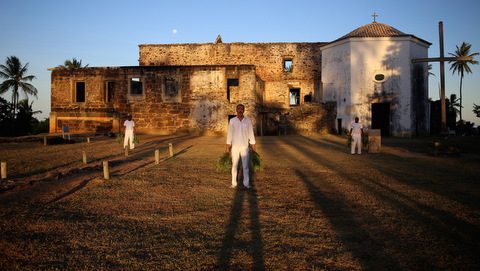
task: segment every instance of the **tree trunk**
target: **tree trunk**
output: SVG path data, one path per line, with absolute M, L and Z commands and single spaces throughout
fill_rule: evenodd
M 463 122 L 462 115 L 462 88 L 463 75 L 461 76 L 460 85 L 460 105 L 459 112 L 460 122 Z

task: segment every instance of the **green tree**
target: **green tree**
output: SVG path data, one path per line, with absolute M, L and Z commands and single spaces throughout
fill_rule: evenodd
M 82 66 L 82 60 L 77 60 L 76 58 L 72 58 L 72 60 L 65 60 L 64 64 L 59 66 L 61 68 L 67 69 L 84 68 L 88 67 L 88 64 L 84 66 Z
M 18 113 L 15 122 L 16 122 L 15 131 L 17 135 L 25 135 L 30 134 L 32 133 L 33 127 L 39 121 L 33 116 L 42 112 L 40 111 L 33 111 L 33 100 L 30 104 L 28 100 L 29 99 L 24 99 L 18 102 Z
M 451 61 L 448 63 L 452 63 L 450 69 L 454 75 L 456 73 L 460 75 L 460 87 L 459 91 L 460 97 L 459 96 L 460 106 L 460 111 L 459 113 L 460 121 L 462 121 L 462 110 L 461 112 L 462 106 L 462 88 L 463 78 L 465 73 L 473 73 L 469 65 L 470 64 L 478 64 L 478 61 L 473 60 L 473 57 L 479 55 L 479 53 L 470 53 L 471 46 L 472 45 L 466 42 L 462 42 L 459 48 L 457 44 L 455 53 L 448 53 L 454 57 L 472 57 L 472 61 Z
M 26 75 L 28 68 L 28 63 L 22 66 L 21 61 L 15 56 L 11 56 L 6 59 L 5 65 L 0 65 L 0 77 L 5 78 L 2 84 L 0 84 L 0 94 L 6 93 L 7 91 L 11 89 L 12 93 L 13 115 L 16 116 L 17 109 L 19 98 L 19 90 L 22 90 L 28 100 L 28 95 L 32 95 L 37 98 L 38 90 L 31 84 L 29 82 L 36 78 L 32 75 Z
M 453 113 L 454 111 L 455 117 L 461 112 L 462 105 L 461 107 L 460 103 L 460 99 L 458 98 L 457 98 L 456 94 L 452 94 L 451 93 L 450 98 L 448 105 L 448 111 Z
M 476 116 L 480 118 L 480 105 L 476 105 L 475 102 L 473 106 L 473 111 L 476 115 Z

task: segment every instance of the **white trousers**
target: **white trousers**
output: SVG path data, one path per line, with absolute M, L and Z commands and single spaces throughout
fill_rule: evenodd
M 133 144 L 134 135 L 133 131 L 125 131 L 124 144 L 124 148 L 126 148 L 130 143 L 130 149 L 134 149 L 134 142 Z
M 355 146 L 358 145 L 358 154 L 361 154 L 362 145 L 362 141 L 361 134 L 354 134 L 352 135 L 351 150 L 351 154 L 355 154 Z
M 238 166 L 240 158 L 242 159 L 243 175 L 243 185 L 245 186 L 249 186 L 249 150 L 248 146 L 244 147 L 232 146 L 231 152 L 232 158 L 232 171 L 231 169 L 232 177 L 232 186 L 237 186 L 237 182 Z

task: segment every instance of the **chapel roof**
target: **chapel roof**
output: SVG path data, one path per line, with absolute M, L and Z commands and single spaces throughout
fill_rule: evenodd
M 334 41 L 334 42 L 345 39 L 352 38 L 361 38 L 382 37 L 414 37 L 426 43 L 432 44 L 428 42 L 413 35 L 405 33 L 389 25 L 377 22 L 373 22 L 362 26 L 339 38 Z

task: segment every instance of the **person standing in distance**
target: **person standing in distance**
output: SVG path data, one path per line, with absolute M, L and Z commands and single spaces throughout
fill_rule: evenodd
M 361 123 L 359 123 L 359 118 L 355 116 L 355 120 L 356 121 L 351 124 L 350 135 L 352 137 L 351 148 L 351 155 L 355 154 L 355 146 L 358 145 L 358 154 L 361 154 L 362 145 L 363 127 Z
M 130 149 L 134 149 L 135 146 L 133 141 L 134 139 L 134 130 L 135 124 L 133 120 L 131 115 L 128 115 L 128 119 L 124 122 L 125 131 L 124 144 L 124 149 L 128 146 L 130 146 Z
M 231 119 L 230 118 L 227 134 L 226 151 L 231 154 L 232 162 L 232 183 L 231 187 L 235 188 L 237 185 L 238 163 L 240 158 L 242 159 L 243 173 L 243 184 L 246 188 L 250 188 L 249 179 L 249 147 L 254 151 L 256 142 L 254 136 L 252 123 L 250 119 L 244 116 L 245 106 L 239 103 L 236 107 L 237 116 Z

